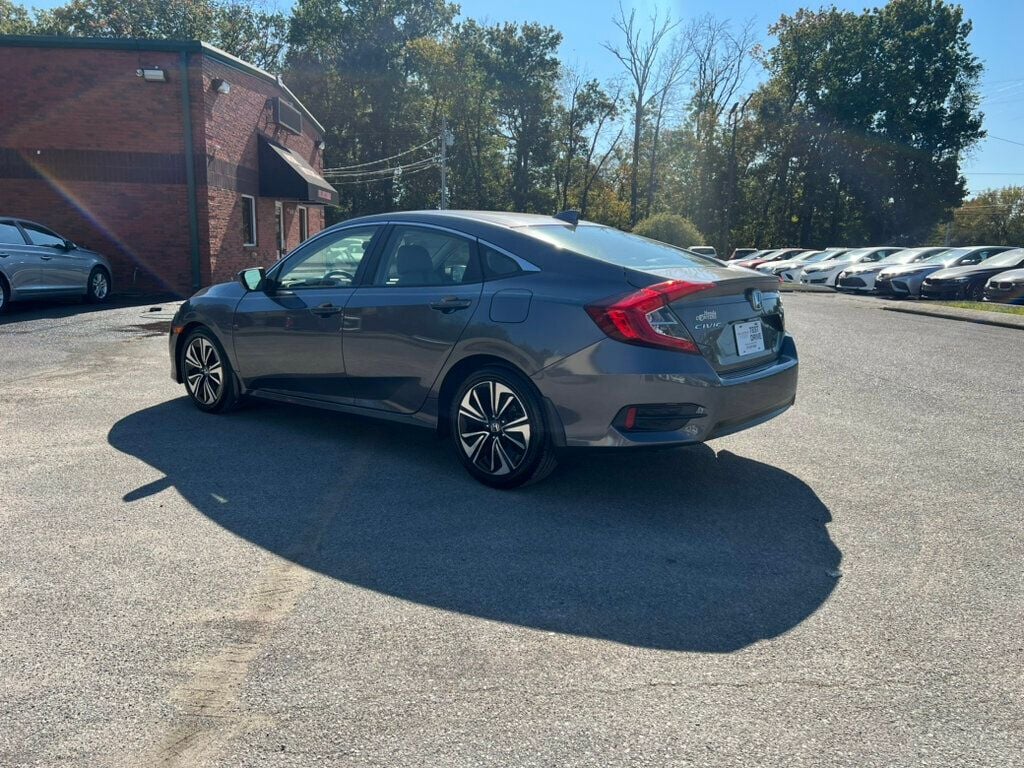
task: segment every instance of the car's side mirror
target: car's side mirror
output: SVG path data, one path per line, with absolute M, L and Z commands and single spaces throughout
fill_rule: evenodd
M 69 240 L 65 239 L 62 246 L 64 250 L 69 251 L 77 249 L 77 245 L 73 242 Z
M 241 270 L 237 276 L 239 281 L 244 288 L 248 291 L 255 291 L 263 289 L 267 281 L 265 270 L 263 267 L 257 267 Z

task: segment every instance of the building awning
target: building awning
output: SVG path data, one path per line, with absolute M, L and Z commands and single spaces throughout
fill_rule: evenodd
M 324 205 L 337 205 L 339 199 L 337 190 L 333 187 L 302 157 L 290 150 L 261 136 L 259 140 L 259 182 L 260 196 L 292 201 Z

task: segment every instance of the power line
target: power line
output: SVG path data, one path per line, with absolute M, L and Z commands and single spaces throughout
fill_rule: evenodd
M 990 134 L 986 137 L 997 140 L 1011 144 L 1024 147 L 1024 143 L 1013 140 L 1008 139 Z
M 439 140 L 435 137 L 422 144 L 391 156 L 359 164 L 347 166 L 322 169 L 326 172 L 343 172 L 363 168 L 374 165 L 378 165 L 403 156 L 407 155 L 424 148 Z
M 327 178 L 342 180 L 356 180 L 390 176 L 397 172 L 401 173 L 410 170 L 415 170 L 422 167 L 433 166 L 437 164 L 439 159 L 436 155 L 431 157 L 411 162 L 407 164 L 360 172 L 350 172 L 346 173 L 330 172 L 325 172 L 323 175 Z
M 392 177 L 384 176 L 385 177 L 370 178 L 361 180 L 351 181 L 331 182 L 336 186 L 345 186 L 361 184 L 365 184 L 392 179 Z M 404 180 L 406 178 L 426 171 L 436 167 L 436 163 L 431 164 L 410 172 L 403 173 L 400 180 Z

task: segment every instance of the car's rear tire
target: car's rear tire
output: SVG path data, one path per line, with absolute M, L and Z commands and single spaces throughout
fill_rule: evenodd
M 223 348 L 210 331 L 202 327 L 191 330 L 181 347 L 178 364 L 187 394 L 192 402 L 199 410 L 209 413 L 220 413 L 230 410 L 238 404 L 240 399 L 237 380 Z
M 495 488 L 508 489 L 539 481 L 552 472 L 558 462 L 539 395 L 531 384 L 513 371 L 497 366 L 489 366 L 470 373 L 458 387 L 449 410 L 450 432 L 458 458 L 470 474 L 481 483 Z
M 110 277 L 106 270 L 101 267 L 94 267 L 90 273 L 87 284 L 87 288 L 85 296 L 87 302 L 92 303 L 102 303 L 108 300 L 111 288 L 111 282 Z

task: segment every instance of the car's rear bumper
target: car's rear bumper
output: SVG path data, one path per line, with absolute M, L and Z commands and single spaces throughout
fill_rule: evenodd
M 532 379 L 549 402 L 565 434 L 565 446 L 614 448 L 692 444 L 746 429 L 778 416 L 795 402 L 798 373 L 798 359 L 794 340 L 786 334 L 778 358 L 764 365 L 730 374 L 717 374 L 702 356 L 632 347 L 610 340 L 600 342 L 536 374 Z M 699 414 L 671 431 L 630 431 L 615 425 L 621 412 L 630 405 L 691 405 Z

